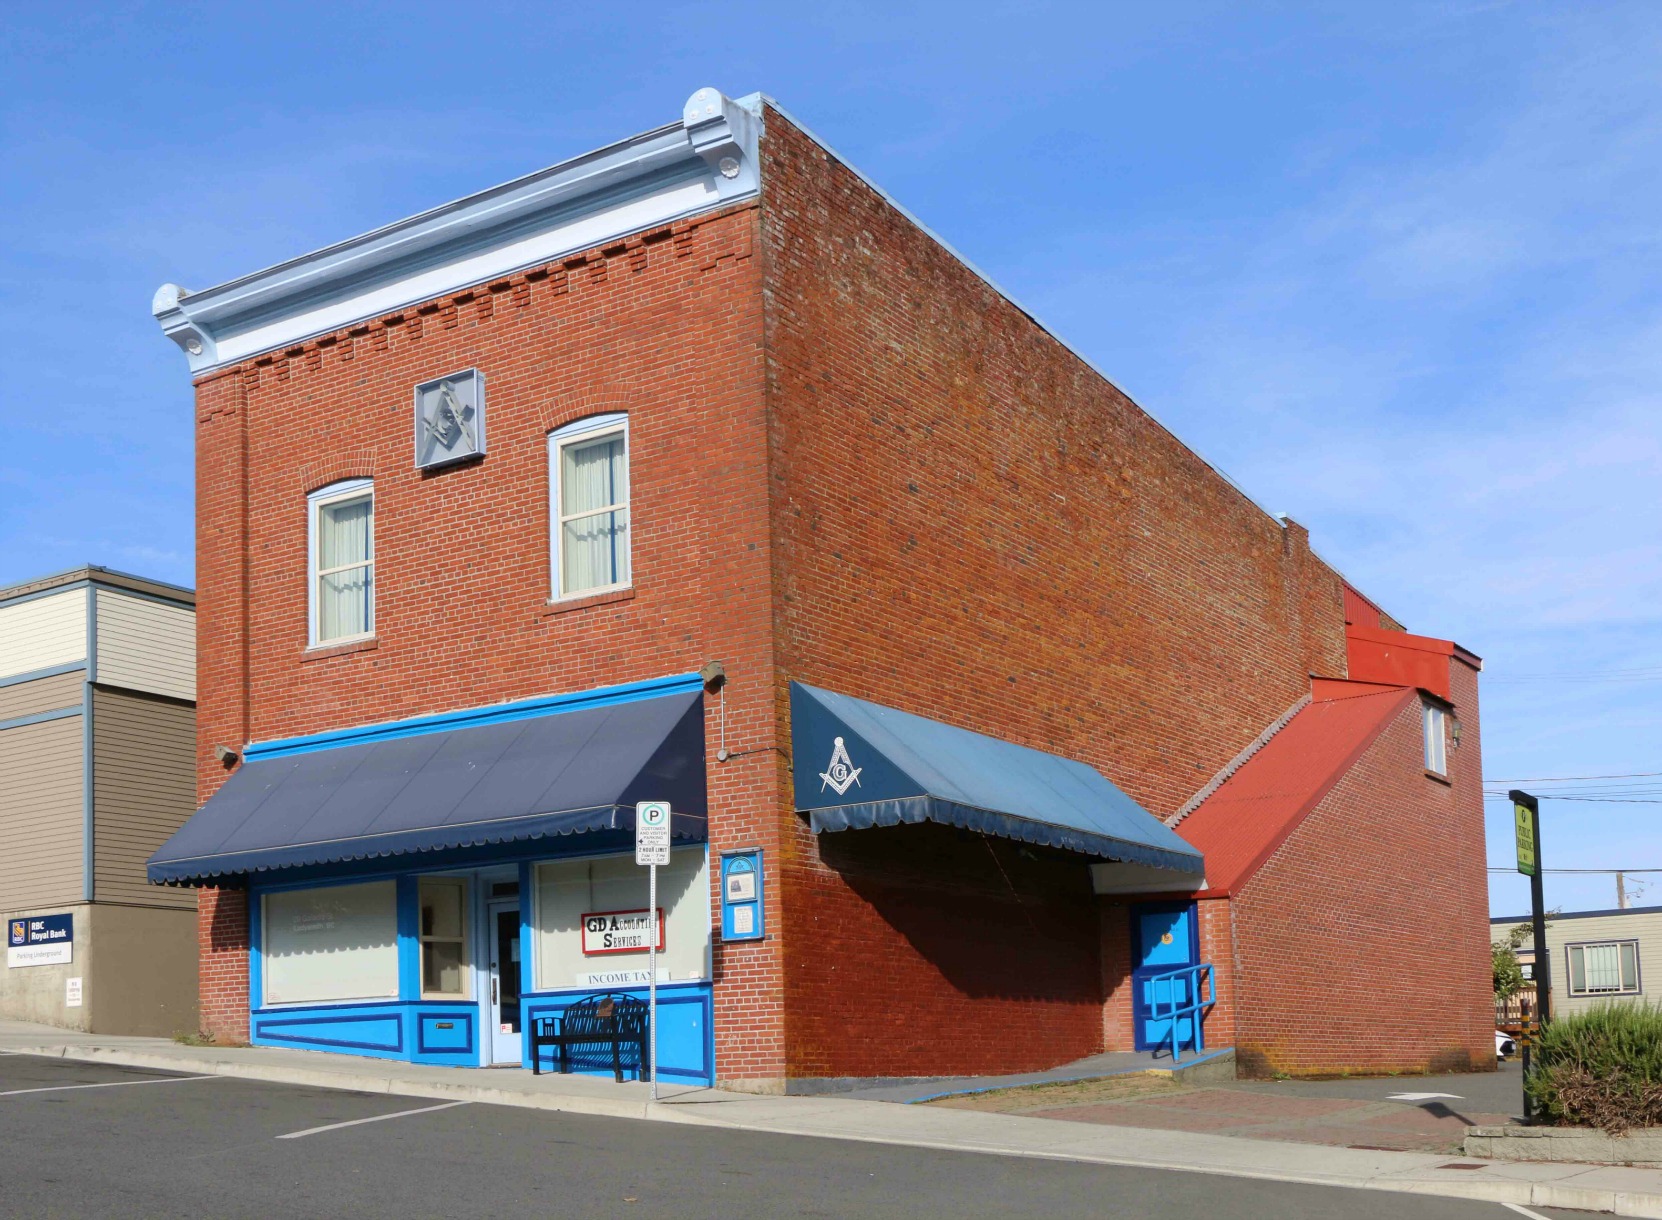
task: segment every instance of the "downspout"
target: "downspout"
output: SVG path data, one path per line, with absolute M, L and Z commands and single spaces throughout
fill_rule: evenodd
M 93 903 L 95 896 L 94 688 L 97 679 L 98 649 L 97 618 L 97 584 L 89 581 L 86 610 L 86 666 L 83 687 L 83 901 Z

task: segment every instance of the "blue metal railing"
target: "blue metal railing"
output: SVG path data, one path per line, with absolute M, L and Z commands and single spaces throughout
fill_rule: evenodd
M 1215 979 L 1212 963 L 1201 963 L 1147 977 L 1144 981 L 1149 997 L 1149 1021 L 1153 1022 L 1169 1018 L 1173 1065 L 1179 1064 L 1182 1040 L 1181 1029 L 1183 1017 L 1192 1017 L 1192 1048 L 1197 1053 L 1203 1049 L 1202 1023 L 1204 1010 L 1216 1004 Z M 1205 997 L 1201 997 L 1201 979 L 1203 973 L 1205 982 Z M 1162 1011 L 1162 1005 L 1169 1005 L 1169 1011 Z

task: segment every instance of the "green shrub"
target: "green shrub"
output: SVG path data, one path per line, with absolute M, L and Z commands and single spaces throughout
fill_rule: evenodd
M 1606 1003 L 1556 1019 L 1547 1026 L 1533 1047 L 1531 1075 L 1526 1085 L 1542 1122 L 1554 1125 L 1597 1127 L 1616 1135 L 1633 1128 L 1662 1126 L 1662 1007 L 1636 1003 Z

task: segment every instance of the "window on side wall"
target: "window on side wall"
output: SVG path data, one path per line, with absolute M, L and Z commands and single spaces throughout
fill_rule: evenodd
M 309 644 L 317 646 L 370 637 L 374 632 L 374 497 L 372 480 L 358 479 L 331 485 L 309 495 L 309 616 Z
M 621 413 L 581 420 L 550 433 L 551 536 L 554 598 L 561 599 L 625 588 L 631 581 L 628 438 L 627 417 Z
M 421 878 L 418 884 L 420 964 L 422 995 L 425 999 L 465 999 L 470 994 L 467 949 L 466 882 L 455 878 Z
M 1591 997 L 1640 994 L 1638 941 L 1613 942 L 1566 945 L 1570 995 Z
M 1446 742 L 1446 710 L 1439 706 L 1427 703 L 1423 707 L 1424 763 L 1426 770 L 1438 775 L 1447 775 Z

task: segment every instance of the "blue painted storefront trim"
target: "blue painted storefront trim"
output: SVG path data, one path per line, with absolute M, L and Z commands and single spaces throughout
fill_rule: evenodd
M 422 999 L 419 972 L 419 877 L 435 871 L 426 860 L 421 871 L 383 870 L 328 878 L 291 878 L 251 887 L 249 902 L 250 1042 L 255 1045 L 347 1053 L 436 1065 L 479 1067 L 491 1008 L 485 998 L 457 1001 Z M 397 998 L 294 1005 L 263 1004 L 263 898 L 270 893 L 390 880 L 396 883 L 399 994 Z M 714 1085 L 713 990 L 708 980 L 659 985 L 661 1079 Z M 516 861 L 520 889 L 522 1066 L 530 1067 L 529 1034 L 534 1017 L 561 1014 L 570 1004 L 603 988 L 535 989 L 533 944 L 534 862 L 550 859 L 545 849 Z M 610 1063 L 582 1068 L 583 1074 L 610 1074 Z M 613 988 L 614 992 L 646 998 L 646 989 Z M 623 846 L 615 843 L 604 850 L 574 855 L 616 854 Z M 472 866 L 506 863 L 500 855 Z M 457 1022 L 455 1030 L 438 1030 L 438 1022 Z
M 284 1009 L 281 1017 L 258 1013 L 251 1018 L 251 1043 L 260 1045 L 348 1051 L 386 1058 L 405 1058 L 404 1020 L 401 1008 L 395 1005 L 370 1012 L 350 1010 Z M 372 1041 L 370 1032 L 355 1035 L 351 1032 L 367 1026 L 383 1036 Z
M 702 688 L 702 679 L 693 673 L 467 710 L 246 745 L 244 752 L 245 761 L 268 759 L 350 745 L 364 744 L 468 727 L 476 727 L 566 712 L 596 708 L 683 693 L 691 693 Z
M 662 983 L 658 986 L 660 1079 L 707 1085 L 714 1085 L 713 990 L 709 981 L 681 983 Z M 522 995 L 524 1030 L 529 1031 L 534 1018 L 560 1015 L 572 1004 L 604 988 L 585 988 L 555 992 L 545 991 Z M 597 1059 L 577 1074 L 611 1076 L 610 1058 L 603 1064 Z M 609 989 L 614 993 L 646 1000 L 648 993 L 645 987 Z M 544 1051 L 544 1071 L 557 1070 L 557 1060 L 553 1051 Z M 529 1032 L 524 1062 L 529 1064 Z

